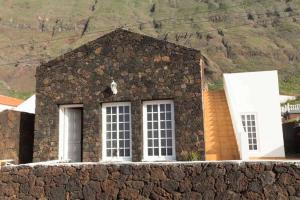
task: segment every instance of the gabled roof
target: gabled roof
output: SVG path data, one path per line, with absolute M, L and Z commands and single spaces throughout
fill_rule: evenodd
M 71 51 L 59 56 L 58 57 L 40 65 L 39 67 L 47 66 L 51 66 L 51 65 L 60 61 L 66 60 L 69 58 L 74 58 L 74 54 L 85 51 L 92 51 L 96 49 L 99 43 L 113 44 L 115 39 L 120 39 L 124 41 L 124 44 L 129 36 L 131 38 L 133 38 L 137 41 L 144 43 L 147 45 L 146 43 L 155 43 L 159 47 L 157 48 L 162 48 L 167 45 L 172 48 L 175 49 L 181 49 L 186 51 L 195 52 L 199 53 L 203 58 L 203 56 L 199 50 L 180 45 L 169 41 L 163 40 L 146 35 L 140 33 L 134 32 L 120 28 L 115 29 L 115 30 L 105 34 L 97 38 L 82 45 Z M 128 37 L 124 37 L 125 35 L 128 36 Z
M 11 106 L 15 106 L 15 107 L 22 103 L 23 101 L 23 100 L 15 98 L 2 95 L 0 95 L 0 104 L 5 105 Z

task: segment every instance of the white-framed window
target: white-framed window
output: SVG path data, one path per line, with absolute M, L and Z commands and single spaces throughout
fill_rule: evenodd
M 257 127 L 257 118 L 255 113 L 246 113 L 248 114 L 243 114 L 241 115 L 242 123 L 244 130 L 246 133 L 248 137 L 248 147 L 250 151 L 257 151 L 258 149 L 258 138 L 257 134 L 258 130 Z
M 169 100 L 163 100 L 159 101 L 147 101 L 143 102 L 143 135 L 144 161 L 157 161 L 172 160 L 176 160 L 175 141 L 175 134 L 174 111 L 174 105 L 173 101 Z
M 131 142 L 131 103 L 127 102 L 118 103 L 106 103 L 102 104 L 102 161 L 131 161 L 132 157 Z

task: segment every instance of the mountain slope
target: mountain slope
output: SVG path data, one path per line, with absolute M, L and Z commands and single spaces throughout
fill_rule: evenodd
M 106 1 L 102 0 L 69 1 L 47 0 L 43 1 L 35 0 L 0 0 L 0 81 L 0 93 L 8 94 L 21 97 L 25 97 L 34 91 L 34 69 L 42 61 L 47 60 L 71 50 L 88 41 L 96 38 L 118 27 L 123 26 L 133 31 L 139 32 L 201 50 L 209 59 L 210 68 L 205 72 L 209 75 L 210 88 L 217 89 L 222 86 L 221 76 L 222 72 L 234 72 L 278 69 L 280 74 L 280 89 L 283 94 L 300 94 L 300 0 L 187 0 L 183 1 L 175 0 L 127 0 L 123 1 L 115 0 Z

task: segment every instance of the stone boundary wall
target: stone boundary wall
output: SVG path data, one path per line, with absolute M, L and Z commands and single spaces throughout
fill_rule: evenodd
M 179 162 L 177 163 L 161 163 L 149 164 L 145 163 L 111 164 L 90 163 L 45 165 L 37 164 L 2 167 L 0 170 L 0 199 L 205 199 L 209 200 L 214 199 L 290 199 L 295 200 L 300 199 L 300 162 L 190 162 Z

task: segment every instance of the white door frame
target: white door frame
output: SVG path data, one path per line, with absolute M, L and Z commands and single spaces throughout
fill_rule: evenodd
M 68 105 L 60 105 L 59 108 L 59 143 L 58 160 L 67 160 L 68 150 L 68 141 L 65 139 L 68 138 L 68 132 L 66 132 L 65 127 L 65 122 L 64 118 L 65 114 L 65 109 L 70 108 L 83 108 L 83 104 L 72 104 Z

